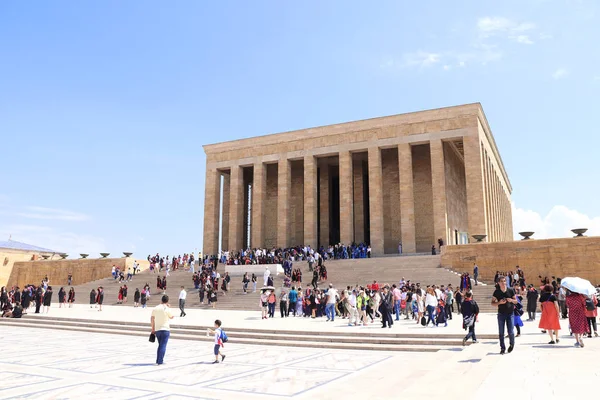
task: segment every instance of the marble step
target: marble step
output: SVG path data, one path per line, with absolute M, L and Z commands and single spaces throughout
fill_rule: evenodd
M 441 350 L 458 351 L 462 350 L 462 346 L 450 345 L 399 344 L 386 344 L 355 342 L 356 343 L 348 343 L 321 341 L 303 341 L 280 339 L 271 339 L 265 342 L 265 338 L 256 339 L 240 337 L 231 342 L 238 344 L 261 345 L 269 344 L 271 346 L 302 347 L 332 349 L 363 350 L 386 351 L 417 352 L 436 352 Z M 26 320 L 16 320 L 8 319 L 0 322 L 0 324 L 34 328 L 86 332 L 116 334 L 122 335 L 146 337 L 149 335 L 147 327 L 145 330 L 118 329 L 108 326 L 102 327 L 71 326 L 55 324 L 42 324 L 29 322 Z M 214 338 L 195 334 L 180 333 L 173 330 L 169 338 L 173 339 L 190 340 L 212 342 Z

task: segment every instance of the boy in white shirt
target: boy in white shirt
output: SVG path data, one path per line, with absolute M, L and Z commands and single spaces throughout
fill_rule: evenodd
M 208 328 L 208 334 L 214 334 L 214 350 L 215 360 L 212 364 L 219 364 L 219 355 L 221 355 L 221 362 L 223 362 L 226 356 L 219 350 L 223 345 L 221 335 L 222 331 L 221 326 L 221 321 L 217 319 L 214 323 L 215 330 Z

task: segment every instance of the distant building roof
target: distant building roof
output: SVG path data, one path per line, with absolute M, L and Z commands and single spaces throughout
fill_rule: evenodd
M 37 252 L 58 253 L 53 250 L 40 247 L 8 239 L 8 241 L 0 241 L 0 249 L 7 249 L 27 251 Z

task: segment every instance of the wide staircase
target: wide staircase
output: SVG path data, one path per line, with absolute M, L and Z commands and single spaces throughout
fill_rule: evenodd
M 401 278 L 416 283 L 420 283 L 422 287 L 433 284 L 446 286 L 451 283 L 455 289 L 460 282 L 459 275 L 440 266 L 440 256 L 405 256 L 327 261 L 328 281 L 319 282 L 320 287 L 325 288 L 331 282 L 338 289 L 348 286 L 365 285 L 373 282 L 393 284 L 399 282 Z M 219 292 L 217 308 L 228 310 L 259 310 L 259 292 L 253 293 L 251 283 L 247 294 L 243 292 L 241 277 L 232 277 L 229 292 L 225 294 Z M 185 307 L 198 308 L 206 308 L 210 306 L 200 304 L 198 291 L 194 289 L 191 273 L 183 270 L 171 271 L 167 281 L 167 288 L 166 292 L 175 304 L 182 285 L 188 293 Z M 92 288 L 104 287 L 104 305 L 116 305 L 120 284 L 111 277 L 81 285 L 75 287 L 77 304 L 89 304 L 89 294 Z M 147 283 L 151 286 L 151 296 L 147 303 L 149 307 L 159 304 L 163 291 L 157 289 L 156 278 L 164 276 L 164 272 L 155 272 L 145 271 L 134 276 L 132 281 L 126 283 L 128 290 L 128 306 L 132 303 L 136 287 L 140 289 Z M 493 312 L 496 310 L 490 305 L 493 286 L 488 284 L 473 285 L 474 297 L 477 301 L 482 312 Z M 312 276 L 306 262 L 295 262 L 292 268 L 301 268 L 303 272 L 302 288 L 309 287 Z M 282 287 L 283 276 L 275 276 L 275 287 Z M 257 286 L 258 290 L 262 285 L 263 277 L 259 275 Z M 223 265 L 219 264 L 219 272 L 224 276 Z
M 462 334 L 424 334 L 416 330 L 412 333 L 397 333 L 371 329 L 367 335 L 357 335 L 354 331 L 320 332 L 297 330 L 265 329 L 257 327 L 242 327 L 228 328 L 228 334 L 235 343 L 264 344 L 267 338 L 270 345 L 321 348 L 399 351 L 426 351 L 455 350 L 463 347 L 461 342 Z M 318 283 L 324 289 L 330 282 L 337 288 L 371 283 L 375 280 L 379 283 L 397 284 L 402 278 L 415 283 L 419 282 L 422 287 L 433 284 L 445 285 L 452 284 L 455 288 L 459 283 L 458 273 L 440 267 L 440 256 L 421 255 L 411 256 L 384 257 L 368 259 L 327 261 L 328 281 Z M 51 317 L 43 316 L 27 316 L 21 320 L 2 319 L 1 323 L 32 327 L 110 333 L 143 336 L 147 335 L 147 323 Z M 259 292 L 253 293 L 250 285 L 248 294 L 243 294 L 241 277 L 233 277 L 230 286 L 230 292 L 225 295 L 219 294 L 216 310 L 259 310 Z M 190 272 L 180 270 L 171 272 L 167 280 L 167 294 L 172 298 L 171 303 L 175 305 L 182 285 L 187 292 L 186 308 L 209 308 L 200 304 L 197 292 L 194 288 Z M 105 289 L 104 305 L 116 305 L 120 284 L 111 278 L 107 278 L 75 287 L 77 304 L 89 304 L 89 290 L 101 286 Z M 128 303 L 118 307 L 131 307 L 135 290 L 148 283 L 152 289 L 148 307 L 159 304 L 163 292 L 156 288 L 156 277 L 164 274 L 145 271 L 133 277 L 133 282 L 128 282 Z M 206 327 L 177 324 L 172 324 L 172 337 L 187 340 L 213 340 L 203 335 Z M 493 285 L 473 286 L 474 296 L 483 312 L 495 311 L 490 304 Z M 303 272 L 303 288 L 309 286 L 312 275 L 305 262 L 295 262 L 293 268 L 301 268 Z M 283 276 L 276 276 L 274 286 L 281 288 L 283 281 Z M 261 288 L 263 279 L 260 275 L 257 288 Z M 219 265 L 219 271 L 223 273 L 224 266 Z M 477 335 L 483 338 L 487 335 Z

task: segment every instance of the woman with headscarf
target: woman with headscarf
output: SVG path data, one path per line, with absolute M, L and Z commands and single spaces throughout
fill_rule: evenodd
M 589 329 L 585 311 L 586 313 L 586 304 L 585 298 L 583 295 L 567 290 L 566 302 L 568 310 L 569 325 L 576 340 L 575 346 L 584 348 L 584 344 L 582 339 L 585 334 L 589 333 Z
M 49 309 L 51 305 L 52 293 L 53 295 L 52 287 L 50 286 L 49 285 L 43 297 L 43 305 L 45 308 L 46 313 L 49 313 Z
M 72 308 L 73 304 L 75 300 L 75 291 L 73 287 L 71 287 L 68 293 L 68 298 L 69 308 Z
M 63 286 L 59 290 L 58 296 L 59 300 L 59 308 L 62 308 L 63 304 L 66 303 L 66 293 Z

